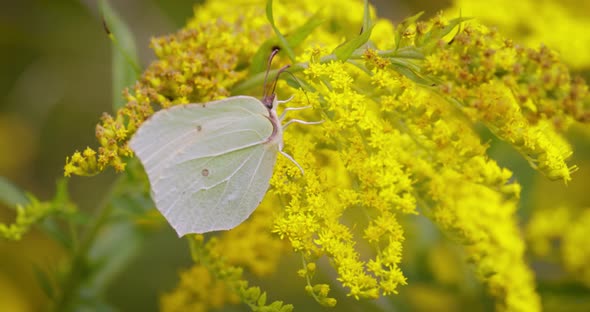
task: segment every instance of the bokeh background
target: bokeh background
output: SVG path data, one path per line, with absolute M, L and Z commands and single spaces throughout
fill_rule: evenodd
M 111 112 L 113 93 L 112 83 L 111 62 L 111 42 L 104 30 L 97 2 L 90 0 L 37 0 L 13 1 L 1 0 L 0 5 L 0 175 L 41 199 L 50 199 L 55 192 L 56 180 L 62 176 L 65 157 L 88 146 L 95 146 L 94 128 L 102 112 Z M 516 1 L 486 1 L 488 6 L 495 3 L 494 10 L 485 10 L 486 4 L 478 5 L 448 1 L 373 1 L 379 15 L 397 21 L 423 10 L 427 18 L 442 9 L 466 16 L 480 16 L 509 36 L 533 46 L 544 43 L 566 55 L 565 62 L 571 65 L 575 73 L 590 79 L 590 60 L 573 53 L 590 55 L 590 4 L 586 1 L 540 1 L 552 3 L 563 11 L 535 10 L 534 2 L 516 5 Z M 406 266 L 410 272 L 417 266 L 426 266 L 430 276 L 410 276 L 410 286 L 401 288 L 399 300 L 407 301 L 411 311 L 460 311 L 463 304 L 472 304 L 475 309 L 490 310 L 490 302 L 478 301 L 484 295 L 471 278 L 465 278 L 461 287 L 473 288 L 468 297 L 457 296 L 456 284 L 445 284 L 445 280 L 455 280 L 468 271 L 454 246 L 435 233 L 425 233 L 422 228 L 409 236 L 408 241 L 429 240 L 433 247 L 426 256 L 408 246 Z M 159 294 L 172 289 L 178 281 L 177 271 L 191 264 L 185 240 L 179 240 L 171 230 L 164 229 L 151 237 L 126 271 L 117 277 L 106 294 L 107 300 L 122 311 L 157 311 Z M 47 301 L 34 276 L 33 267 L 50 269 L 59 265 L 63 252 L 57 244 L 38 231 L 33 231 L 18 242 L 0 240 L 0 311 L 38 311 L 44 308 Z M 581 209 L 590 207 L 590 197 L 586 195 L 590 181 L 590 137 L 588 129 L 576 128 L 570 134 L 576 153 L 571 161 L 581 167 L 569 185 L 549 181 L 535 173 L 523 159 L 509 147 L 499 142 L 492 141 L 491 155 L 515 172 L 517 178 L 523 185 L 523 198 L 520 213 L 524 225 L 534 209 L 565 205 Z M 141 65 L 145 67 L 154 57 L 149 47 L 149 38 L 170 33 L 181 27 L 192 14 L 195 2 L 187 0 L 112 0 L 111 5 L 128 25 L 136 40 Z M 582 286 L 574 282 L 565 288 L 552 283 L 541 284 L 546 310 L 567 307 L 569 311 L 590 311 L 589 285 Z M 71 196 L 81 210 L 92 213 L 116 176 L 113 171 L 95 177 L 73 177 L 70 182 Z M 309 301 L 303 294 L 303 285 L 290 266 L 293 259 L 285 259 L 285 272 L 265 282 L 267 286 L 290 284 L 280 297 L 288 302 Z M 564 277 L 560 268 L 541 262 L 532 262 L 539 275 L 551 281 Z M 11 222 L 14 217 L 14 208 L 0 205 L 0 222 Z M 431 279 L 437 280 L 441 286 L 431 290 L 428 286 Z M 552 30 L 560 35 L 542 36 Z M 338 311 L 347 308 L 339 304 Z

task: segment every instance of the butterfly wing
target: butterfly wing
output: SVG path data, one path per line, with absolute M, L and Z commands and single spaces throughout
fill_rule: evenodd
M 202 233 L 211 231 L 231 229 L 245 220 L 256 208 L 267 191 L 277 155 L 278 145 L 266 142 L 273 132 L 273 126 L 268 117 L 268 110 L 260 101 L 251 97 L 240 96 L 203 104 L 190 104 L 162 110 L 155 114 L 141 126 L 130 142 L 130 146 L 143 164 L 151 184 L 152 196 L 157 207 L 180 236 L 189 233 Z

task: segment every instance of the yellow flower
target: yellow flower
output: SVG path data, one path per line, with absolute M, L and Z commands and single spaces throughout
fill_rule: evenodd
M 314 283 L 315 263 L 322 257 L 328 258 L 348 296 L 357 300 L 394 294 L 407 282 L 401 267 L 406 230 L 398 220 L 409 214 L 432 219 L 441 230 L 460 241 L 500 311 L 540 311 L 540 300 L 535 291 L 534 276 L 527 264 L 515 214 L 521 186 L 512 180 L 512 173 L 491 160 L 475 127 L 482 124 L 498 138 L 514 146 L 533 167 L 549 177 L 568 181 L 575 167 L 565 163 L 572 151 L 562 134 L 570 124 L 588 122 L 588 91 L 583 81 L 570 78 L 568 70 L 550 49 L 524 49 L 474 21 L 455 32 L 449 25 L 456 22 L 439 15 L 426 22 L 407 21 L 394 28 L 388 20 L 376 19 L 371 42 L 358 48 L 348 60 L 337 60 L 331 53 L 345 38 L 357 35 L 362 24 L 362 2 L 353 0 L 320 2 L 309 0 L 274 2 L 275 25 L 285 34 L 297 35 L 297 29 L 314 18 L 326 19 L 292 50 L 295 55 L 292 74 L 301 82 L 301 90 L 280 82 L 276 91 L 281 98 L 295 93 L 292 107 L 310 105 L 313 109 L 288 112 L 288 118 L 325 121 L 320 125 L 294 125 L 284 130 L 285 150 L 299 162 L 305 174 L 280 154 L 270 183 L 272 187 L 252 218 L 235 229 L 205 241 L 199 236 L 191 238 L 196 267 L 185 274 L 199 277 L 217 290 L 215 279 L 224 283 L 245 303 L 256 306 L 267 296 L 242 278 L 243 269 L 260 276 L 274 273 L 282 252 L 290 250 L 301 254 L 303 265 L 297 274 L 305 280 L 304 290 L 322 305 L 335 306 L 328 284 Z M 163 108 L 189 102 L 204 102 L 228 96 L 236 84 L 258 86 L 262 83 L 254 58 L 276 40 L 271 25 L 265 18 L 264 1 L 209 2 L 197 8 L 187 26 L 174 34 L 151 40 L 157 59 L 149 66 L 133 89 L 126 92 L 127 105 L 113 116 L 105 115 L 97 128 L 98 150 L 76 153 L 66 160 L 65 174 L 95 174 L 110 166 L 122 171 L 131 152 L 125 143 L 153 111 L 152 105 Z M 183 280 L 176 290 L 162 299 L 164 309 L 194 308 L 199 309 L 221 305 L 201 296 L 203 289 Z M 277 61 L 282 64 L 291 63 L 282 52 Z M 218 299 L 225 302 L 231 297 L 220 292 Z M 570 256 L 572 263 L 583 257 Z M 259 96 L 260 90 L 246 90 Z
M 590 56 L 586 52 L 590 47 L 590 38 L 585 35 L 590 23 L 586 15 L 579 12 L 586 12 L 590 11 L 590 5 L 583 1 L 545 1 L 541 3 L 528 0 L 515 2 L 508 0 L 478 1 L 455 0 L 451 9 L 446 12 L 448 16 L 456 16 L 461 12 L 462 16 L 470 16 L 489 24 L 497 26 L 501 32 L 521 43 L 534 47 L 542 43 L 558 50 L 563 61 L 577 69 L 587 69 L 590 65 Z

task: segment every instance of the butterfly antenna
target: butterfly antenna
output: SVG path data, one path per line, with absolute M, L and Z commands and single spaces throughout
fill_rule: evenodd
M 269 89 L 268 82 L 268 77 L 272 63 L 272 59 L 273 60 L 275 56 L 281 50 L 278 48 L 274 48 L 271 53 L 268 60 L 267 69 L 265 75 L 263 87 L 263 97 L 266 98 L 269 96 L 268 89 Z
M 274 82 L 273 87 L 271 94 L 272 95 L 276 94 L 275 93 L 276 87 L 281 73 L 286 72 L 286 70 L 291 66 L 289 65 L 285 65 L 279 69 Z

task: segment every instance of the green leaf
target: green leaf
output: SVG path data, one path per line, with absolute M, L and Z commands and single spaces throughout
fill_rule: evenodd
M 395 38 L 396 49 L 398 49 L 404 32 L 405 32 L 408 26 L 415 23 L 424 13 L 423 11 L 405 19 L 396 27 Z
M 342 61 L 346 61 L 350 57 L 354 51 L 369 41 L 371 35 L 372 29 L 374 26 L 371 20 L 370 15 L 368 0 L 365 0 L 364 12 L 363 21 L 363 26 L 360 34 L 350 40 L 345 42 L 334 49 L 333 53 L 338 59 Z
M 467 17 L 460 17 L 451 20 L 444 28 L 437 28 L 431 30 L 422 37 L 418 45 L 425 45 L 427 51 L 432 48 L 436 45 L 438 41 L 450 33 L 454 29 L 463 22 L 472 19 Z
M 287 36 L 287 40 L 290 46 L 294 48 L 301 44 L 313 31 L 325 21 L 325 19 L 320 18 L 318 11 L 317 13 L 311 16 L 306 22 L 306 23 L 299 27 L 292 33 Z
M 24 191 L 19 188 L 13 184 L 7 179 L 1 176 L 0 177 L 0 202 L 10 207 L 15 207 L 18 205 L 24 206 L 28 204 L 29 201 Z
M 260 287 L 254 286 L 255 287 L 251 287 L 246 290 L 246 299 L 247 297 L 250 301 L 254 301 L 258 299 L 261 293 L 261 291 Z
M 283 76 L 287 84 L 291 87 L 295 89 L 301 89 L 307 92 L 315 92 L 315 89 L 305 81 L 296 79 L 295 77 L 286 75 L 287 76 Z
M 122 273 L 132 260 L 137 256 L 139 251 L 144 244 L 149 234 L 145 229 L 121 215 L 117 216 L 121 207 L 113 205 L 113 197 L 124 196 L 133 190 L 126 189 L 126 181 L 127 175 L 120 175 L 111 187 L 92 222 L 88 227 L 86 234 L 77 246 L 71 262 L 71 267 L 63 282 L 65 292 L 57 297 L 57 311 L 112 311 L 113 309 L 103 302 L 101 298 L 104 291 L 115 276 Z
M 112 67 L 113 107 L 114 111 L 120 108 L 126 103 L 122 97 L 121 92 L 127 87 L 132 86 L 139 77 L 141 73 L 136 47 L 135 40 L 131 32 L 125 23 L 112 8 L 109 4 L 107 0 L 99 0 L 99 6 L 104 20 L 105 28 L 109 36 L 113 43 L 112 50 L 112 56 L 113 60 Z
M 110 223 L 101 230 L 89 253 L 89 260 L 92 264 L 92 279 L 83 287 L 92 290 L 92 292 L 101 293 L 115 277 L 122 273 L 128 265 L 139 253 L 145 242 L 146 234 L 127 220 L 123 220 L 122 222 Z
M 282 306 L 280 310 L 282 312 L 290 312 L 294 310 L 294 306 L 290 304 L 289 304 Z
M 432 83 L 416 73 L 416 72 L 411 69 L 405 64 L 397 63 L 392 61 L 392 65 L 396 71 L 407 77 L 413 81 L 419 84 L 426 85 L 431 85 Z
M 263 292 L 258 299 L 257 304 L 259 306 L 264 306 L 266 304 L 267 296 L 266 292 Z
M 72 223 L 75 219 L 80 217 L 80 213 L 76 211 L 76 207 L 70 200 L 68 189 L 68 178 L 63 177 L 58 179 L 56 186 L 56 191 L 54 197 L 49 204 L 51 204 L 53 213 L 46 218 L 42 219 L 39 224 L 42 230 L 55 240 L 62 244 L 66 249 L 70 250 L 74 247 L 71 235 L 74 233 L 70 232 L 65 232 L 63 227 L 53 215 L 57 214 L 66 221 Z
M 45 294 L 48 298 L 53 299 L 55 298 L 55 291 L 50 278 L 46 271 L 45 271 L 36 265 L 33 265 L 33 272 L 36 279 L 41 288 Z
M 450 23 L 444 27 L 440 33 L 439 38 L 442 38 L 448 34 L 457 26 L 463 22 L 464 22 L 473 18 L 469 17 L 458 17 L 460 18 L 455 18 L 448 22 Z
M 271 52 L 272 47 L 279 46 L 278 40 L 275 38 L 271 38 L 264 42 L 257 51 L 252 58 L 250 68 L 250 73 L 253 74 L 264 72 L 267 66 L 268 58 Z
M 289 47 L 294 48 L 298 46 L 320 25 L 325 21 L 319 17 L 319 13 L 316 13 L 308 19 L 306 23 L 299 27 L 291 34 L 286 37 Z M 271 38 L 263 43 L 254 56 L 253 56 L 250 68 L 250 72 L 253 74 L 263 72 L 266 68 L 266 62 L 273 46 L 280 46 L 280 41 L 276 38 Z
M 148 209 L 152 209 L 153 204 L 149 198 L 149 193 L 144 192 L 142 183 L 128 170 L 125 175 L 121 175 L 113 187 L 112 195 L 108 204 L 112 211 L 101 227 L 88 253 L 88 260 L 91 264 L 92 277 L 83 287 L 97 293 L 101 293 L 117 275 L 123 274 L 125 269 L 139 254 L 146 241 L 154 232 L 147 229 L 136 222 L 141 213 L 145 214 Z
M 413 46 L 409 46 L 398 49 L 395 52 L 393 55 L 393 58 L 398 58 L 413 59 L 422 60 L 426 57 L 425 56 L 422 50 L 417 48 Z
M 52 218 L 44 218 L 39 224 L 43 231 L 49 235 L 53 239 L 61 244 L 65 249 L 69 250 L 73 250 L 73 244 L 72 239 L 69 235 L 71 233 L 66 233 L 57 221 Z
M 267 0 L 266 8 L 266 12 L 267 18 L 277 37 L 279 41 L 279 45 L 286 53 L 292 62 L 295 62 L 295 54 L 293 50 L 289 44 L 287 40 L 281 33 L 275 24 L 273 14 L 272 8 L 272 4 L 273 0 Z

